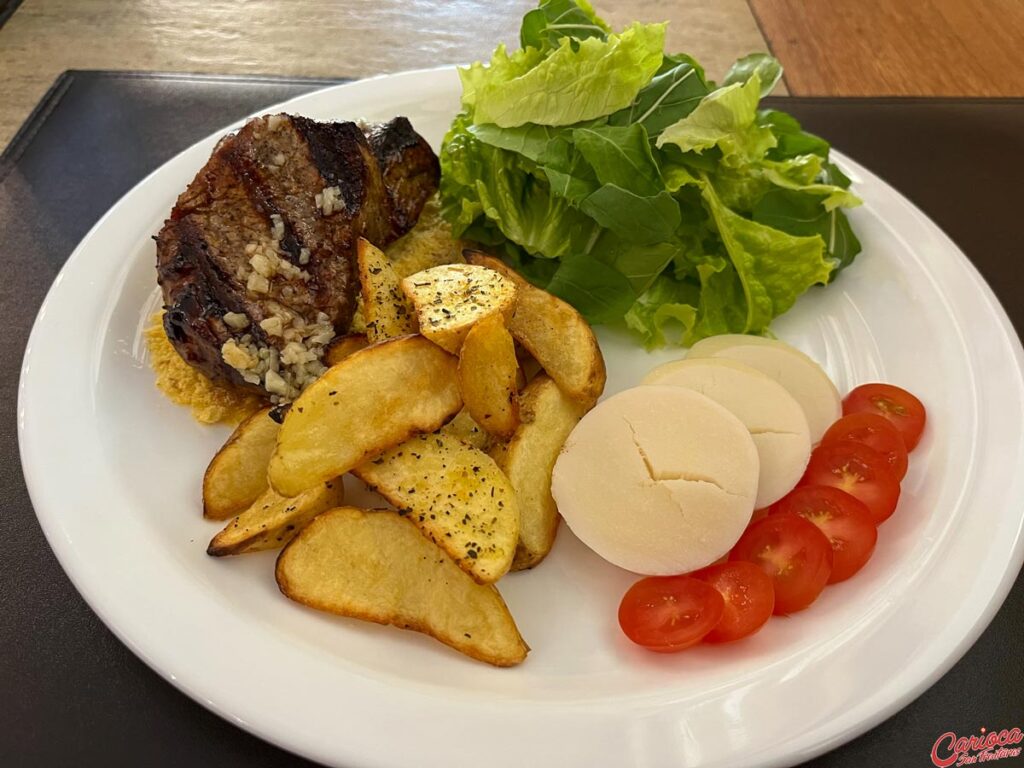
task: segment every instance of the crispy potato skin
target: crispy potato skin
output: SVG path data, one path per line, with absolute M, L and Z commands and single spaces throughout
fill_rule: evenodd
M 365 239 L 360 237 L 357 248 L 357 262 L 361 289 L 362 305 L 367 337 L 370 344 L 418 332 L 416 310 L 401 289 L 399 278 L 385 253 Z
M 340 505 L 344 499 L 343 479 L 339 478 L 290 498 L 283 497 L 269 488 L 245 511 L 229 522 L 227 526 L 212 539 L 207 550 L 208 555 L 218 557 L 279 548 L 286 544 L 319 513 L 327 509 Z
M 406 515 L 430 539 L 447 552 L 456 564 L 480 583 L 492 583 L 508 572 L 514 556 L 519 536 L 519 512 L 514 490 L 508 479 L 488 455 L 447 434 L 437 432 L 412 438 L 352 470 L 354 474 Z
M 402 280 L 401 285 L 403 291 L 415 307 L 421 333 L 432 341 L 453 354 L 457 354 L 466 336 L 475 323 L 492 314 L 499 314 L 508 319 L 514 313 L 517 291 L 516 284 L 496 271 L 480 266 L 464 264 L 448 264 L 434 267 L 414 274 Z
M 269 467 L 269 483 L 282 496 L 296 496 L 304 490 L 339 476 L 415 434 L 435 431 L 463 407 L 457 380 L 457 359 L 417 334 L 387 341 L 353 353 L 308 387 L 292 405 L 282 425 Z
M 518 387 L 517 380 L 519 371 L 514 342 L 501 315 L 493 314 L 480 320 L 470 329 L 460 350 L 459 367 L 459 384 L 465 406 L 475 422 L 492 435 L 503 440 L 509 438 L 519 424 Z
M 328 344 L 324 353 L 324 364 L 330 367 L 339 363 L 345 358 L 370 344 L 365 334 L 352 333 L 337 337 Z
M 279 425 L 269 417 L 270 407 L 258 411 L 246 419 L 236 428 L 227 441 L 212 459 L 204 474 L 202 495 L 204 517 L 213 520 L 228 519 L 249 507 L 268 487 L 266 468 L 275 447 Z
M 557 507 L 550 492 L 553 467 L 560 451 L 569 435 L 586 411 L 581 405 L 567 396 L 549 376 L 540 374 L 530 382 L 521 395 L 522 423 L 508 443 L 495 445 L 490 452 L 498 465 L 506 474 L 515 490 L 521 518 L 519 541 L 511 570 L 521 570 L 534 567 L 545 558 L 553 546 L 559 522 Z
M 477 251 L 467 250 L 463 252 L 467 262 L 494 270 L 516 283 L 518 290 L 516 308 L 508 327 L 513 336 L 539 363 L 542 367 L 568 395 L 585 407 L 592 407 L 603 392 L 606 381 L 606 369 L 602 353 L 591 328 L 579 313 L 567 303 L 531 284 L 498 259 Z
M 420 534 L 412 522 L 389 510 L 365 511 L 345 506 L 320 514 L 279 554 L 275 574 L 280 591 L 292 600 L 321 611 L 416 631 L 430 636 L 472 658 L 500 667 L 515 666 L 523 661 L 529 651 L 497 589 L 477 584 L 438 548 Z

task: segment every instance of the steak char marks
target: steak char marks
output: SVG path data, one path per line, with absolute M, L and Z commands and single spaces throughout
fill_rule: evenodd
M 323 370 L 323 347 L 335 334 L 347 331 L 353 315 L 358 291 L 355 249 L 359 236 L 384 246 L 411 229 L 439 181 L 439 165 L 435 154 L 404 117 L 364 128 L 352 122 L 322 123 L 281 113 L 251 120 L 236 134 L 225 137 L 178 201 L 157 237 L 157 272 L 165 303 L 164 328 L 181 357 L 213 379 L 272 395 L 275 401 L 289 401 Z

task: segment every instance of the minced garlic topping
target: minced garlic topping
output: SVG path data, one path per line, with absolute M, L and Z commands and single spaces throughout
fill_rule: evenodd
M 224 360 L 252 382 L 262 384 L 276 403 L 294 399 L 301 389 L 323 372 L 322 349 L 335 335 L 325 316 L 310 326 L 281 305 L 280 312 L 260 322 L 261 329 L 270 336 L 285 342 L 280 351 L 273 347 L 258 348 L 248 332 L 250 319 L 242 313 L 227 313 L 223 318 L 228 327 L 241 333 L 238 339 L 229 340 L 221 349 Z M 264 399 L 231 386 L 211 382 L 205 375 L 185 362 L 169 342 L 162 327 L 161 314 L 154 316 L 152 326 L 146 330 L 146 338 L 159 389 L 173 402 L 190 407 L 196 420 L 205 423 L 236 423 L 267 403 Z M 439 204 L 435 196 L 425 206 L 415 228 L 385 249 L 400 278 L 439 264 L 462 262 L 462 243 L 452 239 L 449 225 L 441 218 Z M 268 294 L 273 276 L 283 273 L 308 279 L 308 273 L 280 257 L 279 242 L 284 233 L 284 223 L 276 214 L 272 220 L 271 238 L 259 243 L 252 243 L 245 249 L 251 273 L 239 275 L 253 293 Z M 366 330 L 361 311 L 358 306 L 349 330 L 355 334 Z M 339 197 L 328 191 L 331 213 L 344 205 Z M 310 253 L 303 248 L 299 256 L 300 265 L 308 264 Z M 282 287 L 282 298 L 290 299 L 291 285 Z

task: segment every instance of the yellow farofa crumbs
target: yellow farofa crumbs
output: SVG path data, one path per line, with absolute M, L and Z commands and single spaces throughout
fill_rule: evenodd
M 219 423 L 236 424 L 263 406 L 263 399 L 234 387 L 213 382 L 197 369 L 185 362 L 171 344 L 163 328 L 161 311 L 152 317 L 150 326 L 145 331 L 146 342 L 150 355 L 150 364 L 156 374 L 156 385 L 165 396 L 173 402 L 190 408 L 193 416 L 199 422 L 209 424 Z
M 236 424 L 266 404 L 265 400 L 231 386 L 215 383 L 183 360 L 169 341 L 163 328 L 161 312 L 153 316 L 151 325 L 145 332 L 152 367 L 157 377 L 156 386 L 174 403 L 188 407 L 197 421 L 208 424 L 221 423 Z M 400 279 L 433 266 L 450 263 L 463 263 L 462 252 L 463 242 L 452 239 L 450 225 L 440 216 L 440 205 L 436 195 L 427 202 L 415 227 L 385 249 Z M 365 332 L 365 321 L 361 312 L 361 296 L 350 329 L 352 333 Z

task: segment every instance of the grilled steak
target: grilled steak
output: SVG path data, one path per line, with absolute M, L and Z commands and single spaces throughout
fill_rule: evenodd
M 252 119 L 236 134 L 225 137 L 180 198 L 157 237 L 157 272 L 165 303 L 164 328 L 181 357 L 213 379 L 272 394 L 275 401 L 288 401 L 325 369 L 321 361 L 324 345 L 337 333 L 346 331 L 352 318 L 358 286 L 353 254 L 359 236 L 383 246 L 412 228 L 425 202 L 437 189 L 440 167 L 432 150 L 403 117 L 364 129 L 352 122 L 320 123 L 301 117 L 279 114 Z

